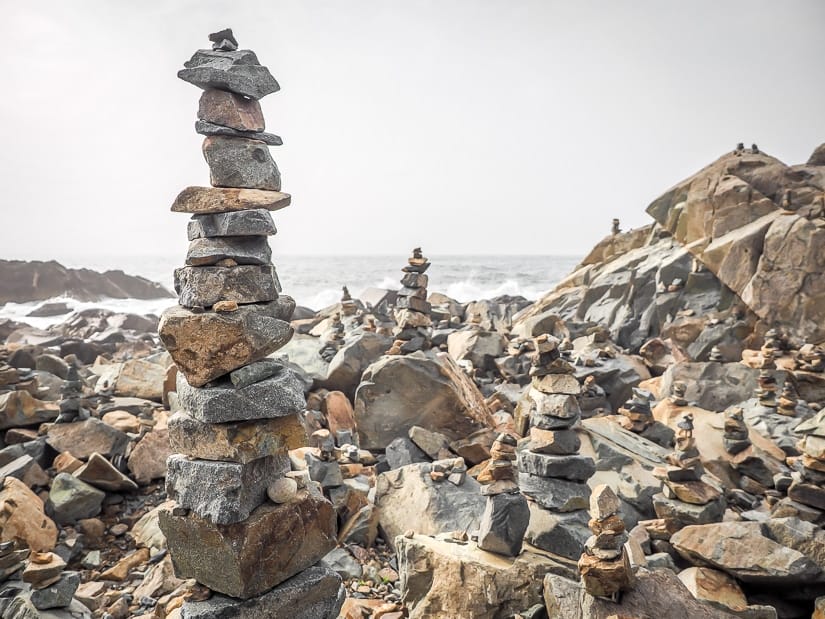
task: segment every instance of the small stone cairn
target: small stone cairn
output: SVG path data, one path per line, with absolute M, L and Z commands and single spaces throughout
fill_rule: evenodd
M 421 248 L 414 248 L 406 266 L 402 268 L 404 274 L 401 280 L 402 287 L 397 294 L 394 314 L 397 326 L 394 330 L 395 340 L 387 354 L 405 354 L 428 348 L 432 335 L 432 322 L 430 316 L 431 305 L 427 300 L 428 277 L 426 273 L 431 263 L 423 255 Z
M 287 451 L 306 444 L 307 438 L 297 414 L 306 406 L 299 378 L 280 363 L 266 357 L 290 341 L 293 331 L 289 323 L 296 303 L 282 294 L 266 237 L 276 232 L 270 212 L 289 205 L 290 196 L 281 192 L 280 174 L 267 146 L 281 144 L 280 137 L 266 133 L 259 99 L 280 89 L 276 81 L 252 51 L 239 49 L 230 29 L 211 35 L 212 50 L 198 50 L 177 76 L 203 89 L 195 131 L 205 136 L 203 152 L 210 170 L 212 187 L 189 187 L 179 194 L 171 210 L 193 215 L 188 226 L 189 247 L 185 266 L 174 271 L 179 304 L 163 313 L 159 326 L 160 337 L 178 368 L 177 389 L 178 410 L 169 420 L 170 444 L 175 452 L 167 461 L 167 494 L 176 504 L 160 513 L 160 523 L 178 577 L 193 579 L 217 593 L 206 600 L 186 603 L 182 617 L 225 617 L 236 604 L 265 616 L 335 618 L 345 596 L 340 577 L 326 568 L 312 567 L 337 544 L 334 507 L 304 475 L 291 473 Z
M 595 487 L 590 497 L 590 519 L 588 525 L 593 535 L 586 541 L 583 553 L 578 563 L 579 572 L 586 592 L 596 597 L 603 597 L 618 601 L 621 592 L 629 590 L 633 587 L 635 580 L 634 570 L 624 522 L 618 514 L 620 507 L 620 500 L 609 486 L 602 484 Z
M 581 418 L 577 397 L 582 389 L 574 375 L 574 367 L 563 358 L 559 349 L 560 340 L 546 334 L 534 339 L 535 350 L 531 374 L 531 386 L 526 397 L 519 404 L 519 415 L 529 416 L 529 438 L 520 442 L 517 452 L 518 480 L 521 491 L 540 509 L 547 510 L 574 528 L 581 518 L 576 515 L 587 508 L 590 490 L 586 482 L 595 472 L 595 464 L 591 458 L 579 455 L 580 439 L 573 428 Z M 528 535 L 528 541 L 537 545 L 541 543 Z M 575 559 L 571 550 L 567 558 Z M 560 534 L 565 527 L 561 525 L 558 529 Z
M 59 405 L 59 414 L 54 423 L 66 423 L 74 421 L 81 421 L 90 417 L 89 411 L 83 408 L 82 404 L 83 388 L 83 382 L 78 375 L 77 368 L 73 365 L 69 365 L 67 376 L 60 390 L 61 398 Z
M 649 394 L 641 389 L 633 388 L 633 395 L 617 412 L 625 418 L 622 425 L 628 430 L 637 434 L 643 434 L 647 429 L 653 425 L 655 421 L 651 407 L 651 400 Z
M 726 451 L 732 455 L 736 455 L 747 449 L 751 444 L 749 437 L 749 429 L 743 418 L 743 409 L 740 407 L 735 407 L 726 412 L 723 430 L 723 445 Z
M 821 422 L 799 442 L 799 447 L 802 454 L 796 463 L 799 470 L 792 475 L 794 480 L 788 489 L 788 497 L 792 500 L 819 511 L 825 511 L 825 422 Z

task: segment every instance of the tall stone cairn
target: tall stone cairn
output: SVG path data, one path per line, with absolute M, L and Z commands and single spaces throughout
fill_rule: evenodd
M 394 330 L 395 341 L 387 353 L 392 355 L 405 354 L 429 348 L 432 332 L 432 322 L 430 316 L 431 305 L 427 300 L 428 277 L 426 273 L 431 263 L 423 255 L 421 248 L 414 248 L 406 266 L 402 268 L 404 274 L 401 280 L 402 288 L 398 291 L 394 313 L 397 326 Z
M 517 454 L 518 480 L 521 491 L 532 502 L 531 523 L 527 531 L 527 540 L 532 544 L 573 560 L 577 559 L 588 535 L 586 511 L 591 493 L 586 481 L 595 473 L 595 462 L 590 458 L 579 454 L 580 440 L 574 427 L 580 419 L 581 413 L 577 397 L 582 389 L 575 375 L 573 366 L 561 355 L 559 339 L 545 334 L 534 339 L 535 354 L 530 372 L 532 382 L 527 394 L 518 405 L 529 418 L 529 439 L 520 442 Z M 549 514 L 535 514 L 540 509 Z
M 211 35 L 212 50 L 198 50 L 177 76 L 203 89 L 195 130 L 204 136 L 203 152 L 210 170 L 212 187 L 188 187 L 179 194 L 171 210 L 193 215 L 188 225 L 189 246 L 185 266 L 175 271 L 175 285 L 180 304 L 165 311 L 159 323 L 159 336 L 178 368 L 177 393 L 179 409 L 169 420 L 170 444 L 176 453 L 168 458 L 166 490 L 176 506 L 160 512 L 160 523 L 178 577 L 194 579 L 215 592 L 208 600 L 186 603 L 181 616 L 191 618 L 282 616 L 292 619 L 336 617 L 345 596 L 340 577 L 326 568 L 312 567 L 337 544 L 334 507 L 306 477 L 291 471 L 287 451 L 306 444 L 307 438 L 297 414 L 306 406 L 300 381 L 289 369 L 267 356 L 286 344 L 294 333 L 289 323 L 296 303 L 282 294 L 266 237 L 276 232 L 271 213 L 290 204 L 290 195 L 281 192 L 280 174 L 267 145 L 281 145 L 280 137 L 266 133 L 259 99 L 280 89 L 275 79 L 250 50 L 239 50 L 230 29 Z

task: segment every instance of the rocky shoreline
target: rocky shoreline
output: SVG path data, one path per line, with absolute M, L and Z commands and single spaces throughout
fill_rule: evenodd
M 180 75 L 203 89 L 197 124 L 214 187 L 184 189 L 171 210 L 190 214 L 187 263 L 174 274 L 180 303 L 159 318 L 85 309 L 46 331 L 8 322 L 0 324 L 0 608 L 3 617 L 207 618 L 256 617 L 607 619 L 613 617 L 820 619 L 825 615 L 825 279 L 825 144 L 804 165 L 790 166 L 743 144 L 670 190 L 647 208 L 655 223 L 623 234 L 618 223 L 570 276 L 537 302 L 505 297 L 462 304 L 428 287 L 429 259 L 416 247 L 401 270 L 398 290 L 376 291 L 358 300 L 344 287 L 340 302 L 316 312 L 298 307 L 280 289 L 266 237 L 276 232 L 271 212 L 290 203 L 267 147 L 282 141 L 265 130 L 257 99 L 277 90 L 277 83 L 249 50 L 239 50 L 230 30 L 212 35 L 213 49 L 198 51 Z

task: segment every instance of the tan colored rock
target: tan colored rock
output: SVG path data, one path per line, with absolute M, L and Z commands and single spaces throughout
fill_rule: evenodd
M 52 550 L 55 546 L 57 539 L 57 528 L 53 521 L 45 515 L 43 501 L 21 481 L 15 478 L 8 477 L 3 480 L 0 492 L 0 541 L 19 540 L 35 551 L 44 552 Z
M 235 312 L 219 314 L 212 312 L 196 313 L 180 306 L 172 307 L 164 312 L 159 323 L 160 338 L 189 384 L 194 387 L 200 387 L 212 380 L 250 363 L 262 359 L 288 342 L 293 333 L 292 326 L 278 316 L 286 313 L 286 308 L 278 301 L 263 305 L 250 305 L 241 307 Z
M 141 422 L 136 416 L 126 411 L 120 410 L 116 410 L 105 413 L 101 418 L 101 421 L 114 428 L 123 432 L 136 434 L 140 432 L 141 426 Z
M 219 188 L 207 187 L 187 187 L 176 198 L 171 208 L 172 212 L 179 212 L 197 214 L 218 213 L 251 209 L 265 209 L 273 211 L 279 210 L 289 205 L 291 201 L 291 195 L 280 192 L 252 189 Z
M 409 537 L 400 536 L 395 540 L 402 595 L 411 619 L 428 619 L 434 617 L 449 617 L 453 619 L 505 619 L 542 601 L 543 577 L 560 566 L 538 552 L 526 551 L 516 558 L 506 557 L 478 549 L 474 543 L 458 544 L 421 535 Z
M 60 452 L 68 452 L 75 457 L 82 460 L 86 460 L 94 453 L 98 453 L 107 458 L 124 453 L 130 438 L 124 433 L 110 426 L 95 418 L 91 418 L 81 422 L 63 423 L 51 425 L 48 430 L 47 437 L 47 442 L 51 447 Z
M 53 466 L 58 474 L 62 472 L 72 473 L 83 466 L 83 462 L 68 452 L 62 452 L 56 456 L 53 462 Z
M 333 436 L 336 436 L 338 431 L 345 430 L 349 430 L 355 435 L 356 431 L 356 427 L 353 407 L 346 395 L 340 391 L 331 391 L 326 394 L 322 403 L 322 411 L 325 415 L 327 419 L 329 429 Z
M 167 500 L 143 515 L 133 526 L 130 532 L 137 545 L 149 548 L 153 554 L 166 548 L 166 542 L 165 537 L 159 526 L 159 514 L 161 510 L 170 510 L 175 506 L 175 502 L 171 500 Z
M 741 588 L 736 581 L 724 572 L 704 567 L 691 567 L 679 572 L 678 577 L 695 598 L 713 603 L 717 607 L 736 612 L 745 610 L 749 604 Z
M 161 402 L 163 393 L 163 385 L 165 378 L 165 367 L 142 359 L 132 359 L 123 363 L 114 385 L 114 392 L 115 396 L 136 397 Z
M 150 552 L 148 548 L 141 548 L 121 559 L 117 564 L 101 573 L 100 579 L 105 580 L 112 580 L 120 582 L 126 579 L 131 571 L 147 562 L 150 556 Z
M 0 395 L 0 430 L 11 428 L 34 425 L 55 419 L 59 412 L 59 406 L 57 402 L 47 402 L 36 399 L 28 391 L 22 390 L 17 390 Z
M 56 579 L 65 568 L 67 564 L 63 559 L 53 552 L 32 552 L 29 558 L 29 561 L 22 573 L 22 580 L 35 586 L 42 585 L 52 582 Z
M 237 422 L 214 424 L 199 422 L 182 410 L 172 416 L 169 421 L 169 441 L 173 452 L 181 453 L 194 458 L 245 463 L 260 458 L 305 446 L 308 440 L 304 428 L 296 415 L 245 422 Z
M 164 478 L 166 471 L 166 460 L 173 452 L 169 442 L 169 429 L 155 429 L 148 433 L 135 445 L 128 459 L 128 468 L 137 482 L 141 484 L 147 484 L 154 479 Z
M 122 473 L 101 455 L 97 453 L 93 453 L 87 462 L 73 472 L 73 476 L 99 489 L 111 492 L 132 491 L 138 488 L 137 484 Z

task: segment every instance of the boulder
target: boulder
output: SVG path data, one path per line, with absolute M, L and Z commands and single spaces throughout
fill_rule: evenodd
M 463 373 L 447 355 L 439 355 L 435 360 L 419 353 L 406 356 L 385 356 L 367 368 L 355 396 L 355 416 L 362 448 L 373 450 L 385 448 L 393 439 L 406 435 L 413 425 L 418 425 L 443 434 L 452 439 L 461 439 L 475 431 L 495 426 L 491 413 L 474 383 Z
M 246 520 L 230 525 L 214 524 L 194 514 L 175 516 L 171 509 L 161 509 L 160 514 L 160 525 L 165 535 L 176 573 L 183 578 L 193 578 L 215 591 L 225 595 L 246 600 L 259 595 L 318 562 L 336 545 L 335 528 L 335 514 L 331 504 L 325 498 L 302 491 L 293 502 L 279 505 L 265 504 L 255 510 Z
M 360 382 L 365 369 L 379 359 L 392 343 L 391 338 L 366 331 L 345 342 L 330 361 L 325 379 L 320 382 L 320 386 L 330 390 L 341 391 L 352 399 Z
M 72 523 L 78 520 L 93 517 L 100 513 L 103 500 L 106 496 L 104 492 L 66 473 L 59 473 L 52 482 L 47 507 L 52 514 L 56 522 L 63 524 Z
M 449 482 L 436 482 L 431 479 L 432 464 L 426 463 L 409 465 L 380 474 L 376 483 L 375 504 L 379 511 L 379 524 L 384 533 L 384 537 L 391 545 L 397 536 L 411 529 L 423 535 L 433 535 L 454 531 L 470 531 L 476 529 L 485 506 L 485 498 L 480 493 L 481 486 L 468 475 L 463 484 L 456 486 Z
M 34 551 L 39 552 L 47 552 L 53 550 L 57 541 L 57 528 L 52 520 L 45 514 L 43 501 L 21 481 L 12 477 L 7 477 L 1 482 L 0 491 L 0 543 L 15 540 L 24 544 Z
M 491 331 L 486 331 L 476 328 L 467 328 L 469 329 L 452 332 L 447 338 L 447 351 L 457 361 L 468 360 L 474 368 L 485 369 L 490 369 L 494 367 L 493 360 L 503 354 L 507 346 L 507 339 L 501 334 Z
M 116 396 L 134 397 L 161 402 L 163 393 L 163 385 L 167 366 L 140 359 L 131 359 L 122 364 L 115 380 L 113 391 Z
M 125 433 L 110 426 L 95 418 L 91 418 L 81 422 L 53 424 L 49 427 L 46 440 L 49 446 L 59 452 L 67 452 L 78 459 L 85 460 L 89 459 L 93 453 L 97 453 L 109 459 L 118 455 L 123 455 L 129 442 L 129 438 Z
M 682 362 L 670 366 L 663 374 L 660 384 L 660 393 L 670 394 L 674 382 L 684 382 L 687 387 L 685 398 L 696 406 L 709 411 L 720 412 L 733 405 L 738 404 L 752 397 L 756 389 L 759 370 L 750 368 L 740 363 L 696 362 Z
M 159 335 L 165 347 L 190 385 L 200 387 L 213 380 L 236 369 L 265 357 L 289 341 L 292 335 L 292 329 L 286 321 L 292 313 L 295 301 L 282 295 L 278 300 L 264 305 L 240 306 L 237 310 L 227 313 L 204 312 L 196 313 L 180 306 L 172 307 L 163 313 L 159 326 Z

